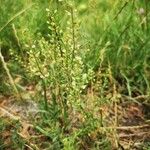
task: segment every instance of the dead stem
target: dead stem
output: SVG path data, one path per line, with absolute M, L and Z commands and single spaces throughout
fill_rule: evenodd
M 6 63 L 3 56 L 1 52 L 1 46 L 0 48 L 0 59 L 2 63 L 3 67 L 4 68 L 9 79 L 11 85 L 16 95 L 15 95 L 17 99 L 22 100 L 23 100 L 22 95 L 21 97 L 21 92 L 20 94 L 16 86 L 12 76 L 11 75 Z

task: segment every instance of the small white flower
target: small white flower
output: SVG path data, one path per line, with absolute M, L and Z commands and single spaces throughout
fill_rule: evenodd
M 144 8 L 140 8 L 140 10 L 139 8 L 137 12 L 140 16 L 141 15 L 145 14 L 145 12 Z
M 34 45 L 32 45 L 33 50 L 36 46 Z
M 83 74 L 82 77 L 83 80 L 86 80 L 87 78 L 87 74 Z
M 29 45 L 25 44 L 25 47 L 28 48 L 29 48 Z
M 66 10 L 67 15 L 70 16 L 71 16 L 71 12 L 70 12 Z
M 50 11 L 47 7 L 46 10 L 48 13 Z
M 81 61 L 81 57 L 77 56 L 75 57 L 77 61 Z
M 54 10 L 54 13 L 57 13 L 57 10 Z
M 48 22 L 47 20 L 47 24 L 50 24 L 49 20 Z

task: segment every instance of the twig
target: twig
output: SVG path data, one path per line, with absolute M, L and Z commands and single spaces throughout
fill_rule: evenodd
M 20 117 L 14 115 L 6 109 L 1 107 L 0 108 L 1 113 L 2 111 L 2 115 L 5 115 L 14 120 L 20 120 Z
M 141 105 L 141 102 L 143 103 L 143 101 L 139 102 L 141 101 L 138 100 L 143 100 L 141 99 L 145 100 L 149 98 L 150 96 L 148 95 L 140 95 L 135 97 L 131 97 L 126 95 L 122 95 L 122 97 L 123 97 L 136 103 L 140 105 Z
M 134 137 L 137 136 L 138 137 L 146 134 L 150 135 L 150 133 L 148 132 L 143 132 L 139 133 L 129 134 L 123 134 L 121 135 L 120 133 L 119 138 L 121 138 Z
M 17 43 L 18 48 L 21 49 L 21 46 L 20 41 L 18 37 L 16 27 L 15 29 L 15 24 L 12 24 L 12 28 L 14 35 L 15 39 Z M 22 54 L 22 56 L 23 56 L 23 55 Z
M 20 100 L 24 100 L 23 99 L 17 88 L 13 79 L 8 68 L 3 56 L 1 52 L 1 46 L 0 49 L 0 59 L 4 68 L 9 79 L 10 83 L 12 86 L 16 95 L 17 100 L 19 97 Z
M 98 128 L 101 130 L 102 129 L 111 129 L 124 130 L 137 129 L 143 128 L 150 127 L 150 125 L 148 124 L 143 124 L 145 125 L 135 126 L 127 126 L 113 127 L 109 126 L 111 127 L 102 127 Z

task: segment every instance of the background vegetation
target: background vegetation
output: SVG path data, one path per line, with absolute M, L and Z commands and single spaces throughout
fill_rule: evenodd
M 149 21 L 150 17 L 150 4 L 148 0 L 81 0 L 0 0 L 0 48 L 1 52 L 0 63 L 0 111 L 2 111 L 0 121 L 0 149 L 34 149 L 57 150 L 61 149 L 65 150 L 90 149 L 94 150 L 105 149 L 149 149 L 149 127 L 150 103 L 149 99 L 150 93 L 150 40 L 150 25 Z M 121 130 L 128 130 L 129 127 L 137 129 L 142 129 L 127 137 L 126 132 Z M 143 136 L 140 141 L 138 136 L 141 132 Z M 123 138 L 119 137 L 123 134 Z M 134 134 L 134 138 L 130 137 Z

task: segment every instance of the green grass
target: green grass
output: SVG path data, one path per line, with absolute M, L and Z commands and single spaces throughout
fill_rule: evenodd
M 25 101 L 24 93 L 28 95 L 29 93 L 22 89 L 27 85 L 34 85 L 34 96 L 29 95 L 34 102 L 38 103 L 39 108 L 37 116 L 32 121 L 35 136 L 31 136 L 30 142 L 19 135 L 18 126 L 14 127 L 11 138 L 14 144 L 8 145 L 13 149 L 24 149 L 28 145 L 33 148 L 38 149 L 57 150 L 61 149 L 65 150 L 88 149 L 95 150 L 104 149 L 109 150 L 116 146 L 119 150 L 119 141 L 117 138 L 117 133 L 115 129 L 107 130 L 106 126 L 107 122 L 103 115 L 105 110 L 101 110 L 101 107 L 117 104 L 122 100 L 122 96 L 126 96 L 132 98 L 142 95 L 150 96 L 150 72 L 149 67 L 150 63 L 149 59 L 150 45 L 149 39 L 150 37 L 150 26 L 149 22 L 150 16 L 149 12 L 150 6 L 147 0 L 143 1 L 133 0 L 128 1 L 110 0 L 79 0 L 75 1 L 67 0 L 58 1 L 50 0 L 35 0 L 21 1 L 17 0 L 11 1 L 5 0 L 1 2 L 0 11 L 0 45 L 2 54 L 4 57 L 12 77 L 22 97 Z M 0 92 L 4 95 L 14 96 L 13 89 L 9 81 L 2 64 L 0 62 Z M 8 124 L 7 123 L 0 123 L 0 134 Z M 0 139 L 0 150 L 3 145 L 5 139 Z M 21 77 L 21 82 L 16 82 L 18 76 Z M 149 100 L 145 100 L 145 104 L 149 104 Z M 144 8 L 144 13 L 139 9 Z M 43 138 L 36 138 L 41 135 Z

